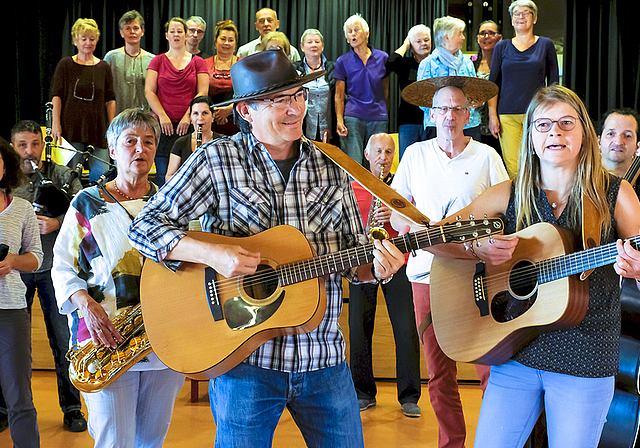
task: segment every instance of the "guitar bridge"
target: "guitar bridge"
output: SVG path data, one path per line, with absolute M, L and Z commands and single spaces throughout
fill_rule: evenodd
M 473 291 L 474 295 L 475 303 L 478 308 L 480 312 L 481 317 L 489 315 L 489 307 L 487 299 L 486 286 L 484 282 L 485 270 L 486 266 L 485 263 L 476 263 L 476 271 L 473 277 Z

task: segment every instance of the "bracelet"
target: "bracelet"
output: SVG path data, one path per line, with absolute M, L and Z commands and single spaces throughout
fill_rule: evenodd
M 372 262 L 371 267 L 371 273 L 373 278 L 376 282 L 376 284 L 380 284 L 382 280 L 381 280 L 377 277 L 375 273 L 374 265 Z
M 470 250 L 471 253 L 479 262 L 484 263 L 484 261 L 476 254 L 474 249 L 473 246 L 473 242 L 470 242 L 468 246 L 466 245 L 468 244 L 464 243 L 465 250 Z

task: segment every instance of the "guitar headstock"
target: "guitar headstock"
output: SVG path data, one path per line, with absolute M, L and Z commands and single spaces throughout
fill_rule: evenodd
M 446 242 L 453 242 L 462 243 L 497 234 L 501 234 L 504 230 L 504 224 L 501 218 L 489 218 L 485 217 L 481 219 L 475 219 L 472 214 L 469 220 L 464 221 L 458 216 L 455 222 L 442 226 L 442 230 Z

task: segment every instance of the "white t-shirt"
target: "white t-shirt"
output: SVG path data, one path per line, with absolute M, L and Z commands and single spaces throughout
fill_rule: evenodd
M 261 37 L 260 37 L 243 45 L 238 49 L 236 55 L 241 58 L 245 57 L 258 52 L 258 47 L 261 42 Z M 290 45 L 290 53 L 289 58 L 292 62 L 296 62 L 301 60 L 300 54 L 296 48 L 292 45 Z
M 433 221 L 439 221 L 465 207 L 486 189 L 508 179 L 504 164 L 495 150 L 489 146 L 475 141 L 471 139 L 461 154 L 451 160 L 439 147 L 435 138 L 430 140 L 413 144 L 407 148 L 398 167 L 391 186 L 409 201 L 413 201 L 418 209 Z M 410 255 L 407 267 L 407 276 L 411 282 L 430 284 L 428 273 L 434 256 L 427 251 L 418 250 L 415 257 Z M 462 216 L 463 221 L 470 218 Z

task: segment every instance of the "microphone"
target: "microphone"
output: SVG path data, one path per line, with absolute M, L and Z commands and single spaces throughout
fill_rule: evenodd
M 100 187 L 104 186 L 104 184 L 117 170 L 117 169 L 116 165 L 110 165 L 110 168 L 96 181 L 96 185 L 100 186 Z

